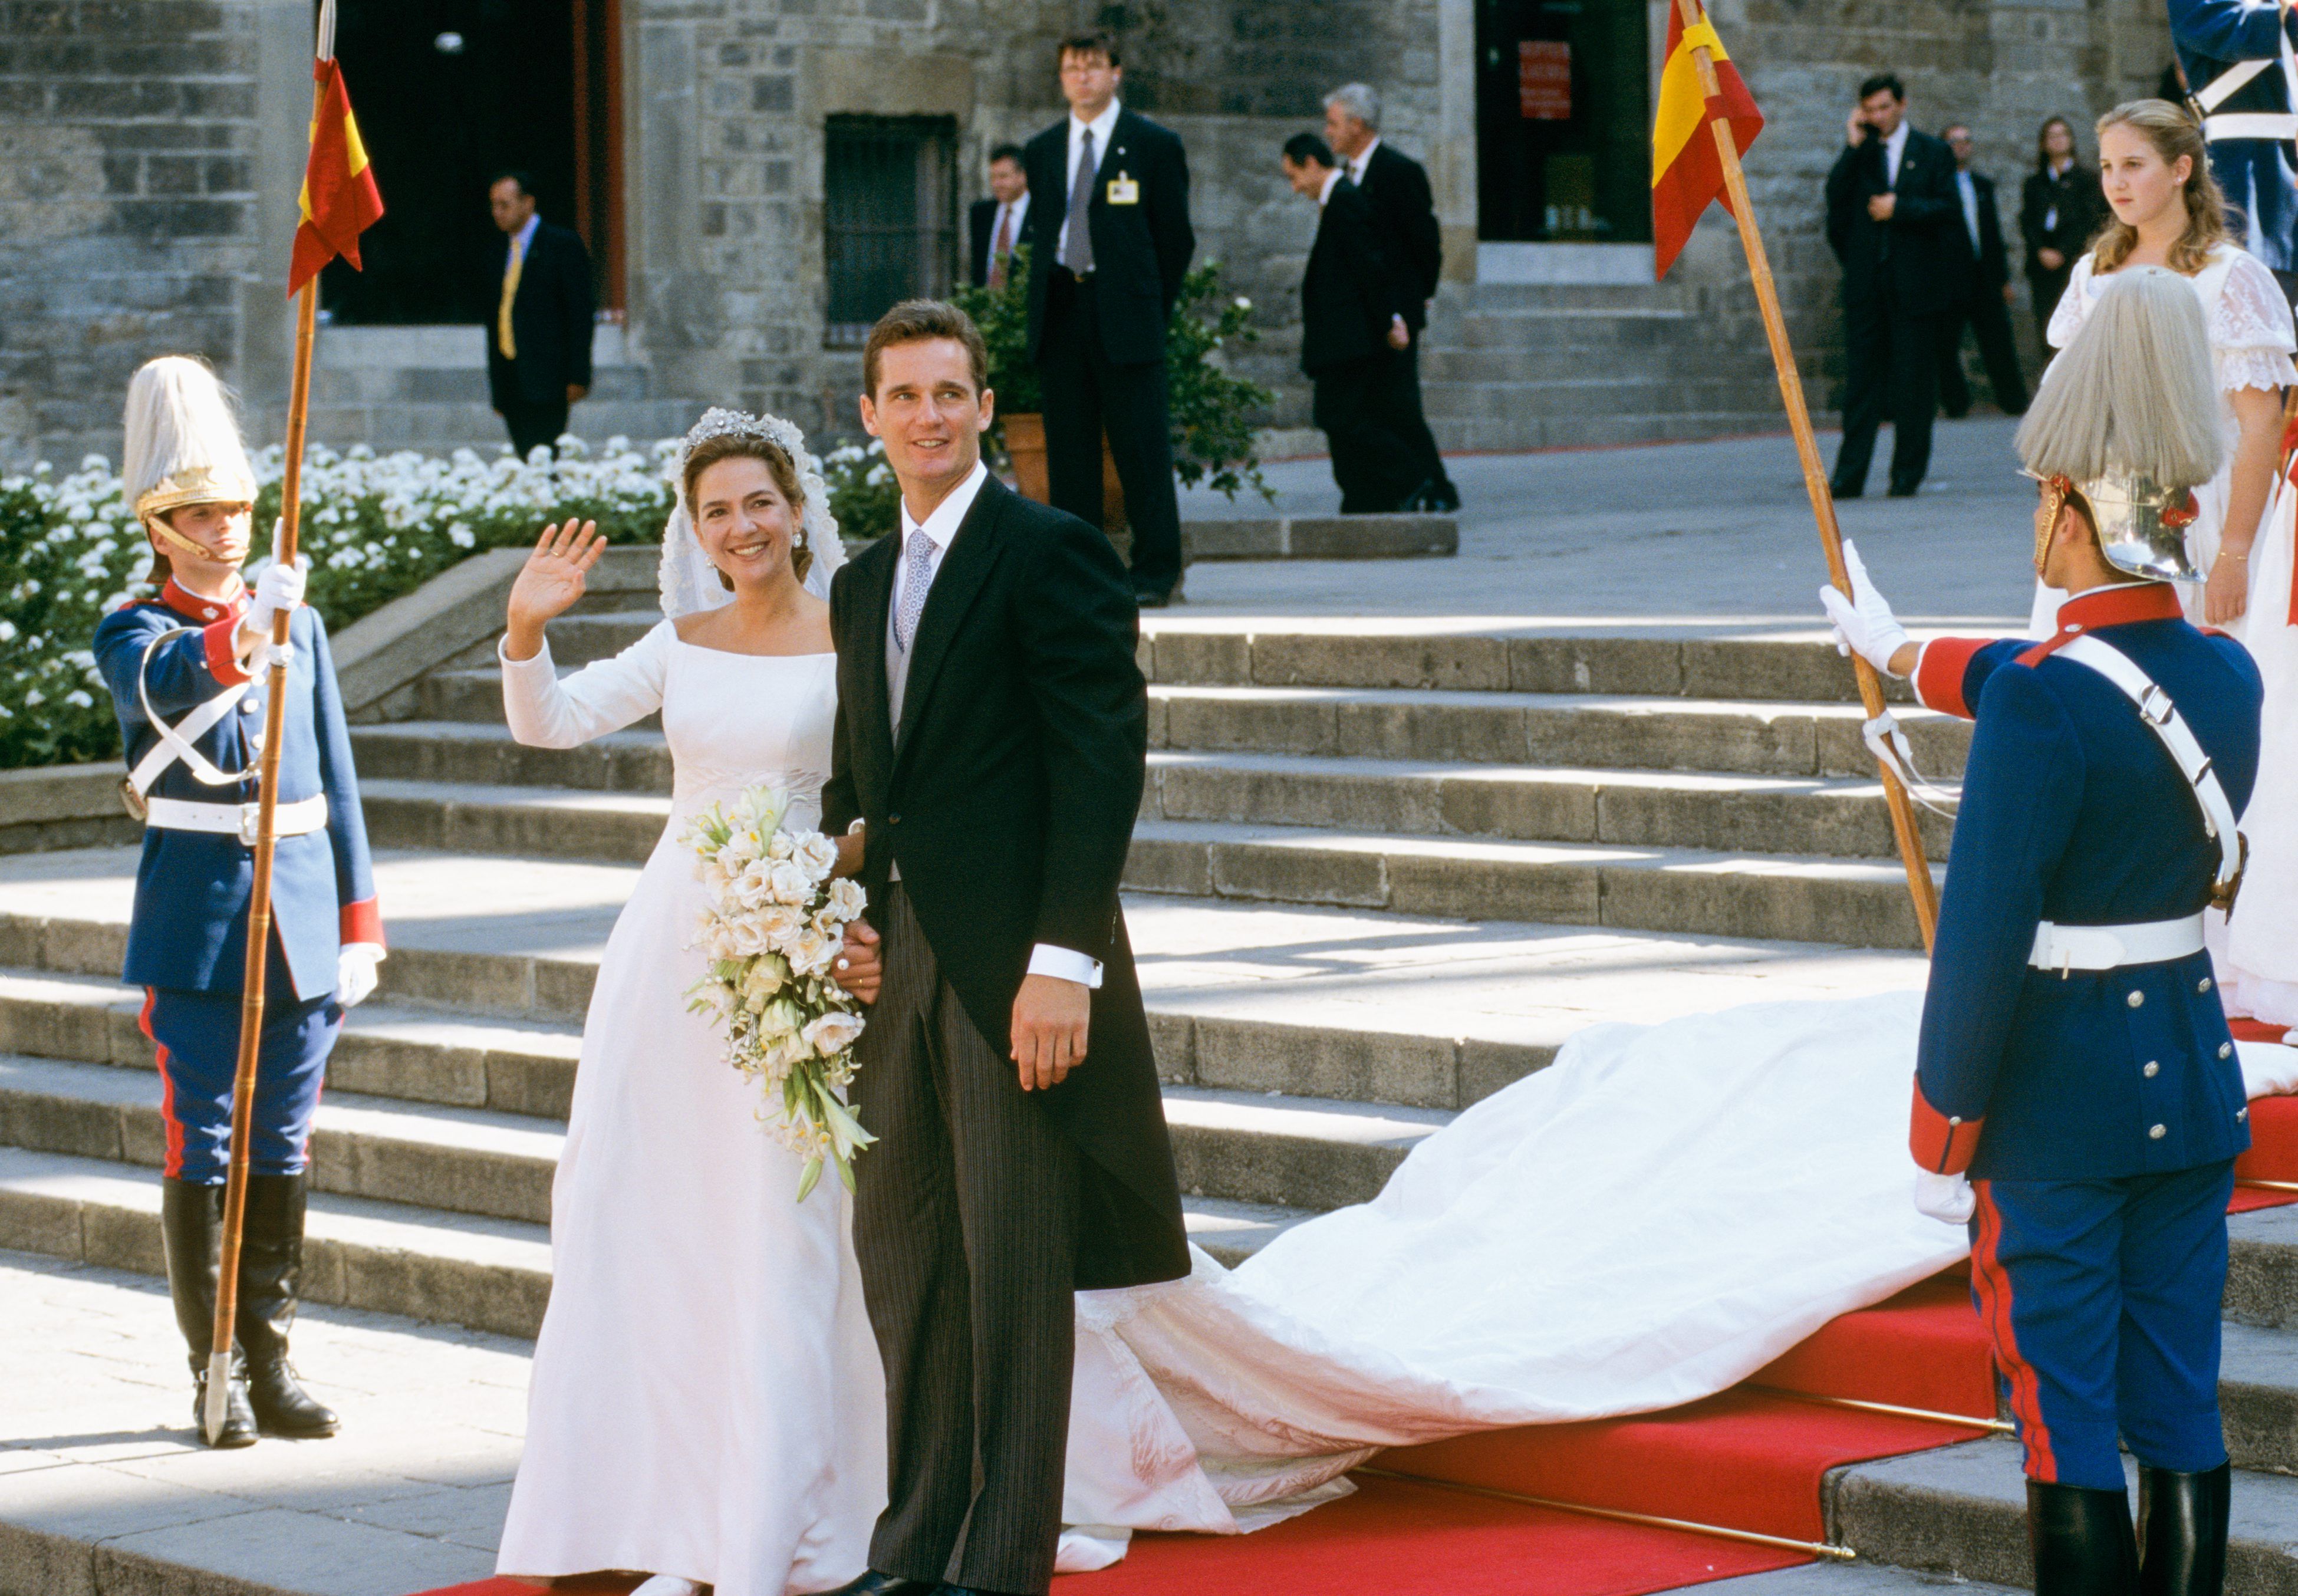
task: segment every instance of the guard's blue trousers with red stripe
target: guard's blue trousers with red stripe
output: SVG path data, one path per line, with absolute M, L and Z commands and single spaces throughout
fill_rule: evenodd
M 2120 1491 L 2125 1484 L 2118 1438 L 2145 1465 L 2182 1472 L 2209 1471 L 2228 1461 L 2218 1402 L 2221 1302 L 2228 1264 L 2226 1210 L 2234 1176 L 2230 1161 L 2161 1175 L 2087 1181 L 1975 1180 L 1976 1208 L 1971 1222 L 1973 1298 L 1993 1340 L 1998 1375 L 2024 1449 L 2026 1474 L 2035 1481 Z
M 242 1012 L 240 995 L 148 988 L 140 1024 L 155 1046 L 161 1080 L 165 1175 L 196 1185 L 221 1185 L 227 1177 L 230 1149 L 231 1104 Z M 293 1175 L 306 1168 L 308 1144 L 329 1056 L 344 1014 L 332 993 L 300 1002 L 276 947 L 269 967 L 250 1142 L 249 1168 L 256 1175 Z

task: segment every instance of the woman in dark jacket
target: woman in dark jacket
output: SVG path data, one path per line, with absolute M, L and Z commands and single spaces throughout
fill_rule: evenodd
M 2075 263 L 2106 216 L 2097 170 L 2078 160 L 2073 128 L 2064 118 L 2053 116 L 2038 130 L 2037 170 L 2024 179 L 2019 222 L 2026 250 L 2025 272 L 2031 288 L 2034 319 L 2043 360 L 2046 365 L 2054 354 L 2045 333 Z

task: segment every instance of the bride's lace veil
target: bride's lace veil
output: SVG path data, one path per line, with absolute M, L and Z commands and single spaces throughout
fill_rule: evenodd
M 684 500 L 684 467 L 693 450 L 708 438 L 737 434 L 761 437 L 781 448 L 795 467 L 801 491 L 800 533 L 814 558 L 802 585 L 818 596 L 827 597 L 831 575 L 846 558 L 818 459 L 806 450 L 803 432 L 784 418 L 715 408 L 707 410 L 674 454 L 668 466 L 674 505 L 664 529 L 658 582 L 662 612 L 668 620 L 723 606 L 732 599 L 700 546 Z

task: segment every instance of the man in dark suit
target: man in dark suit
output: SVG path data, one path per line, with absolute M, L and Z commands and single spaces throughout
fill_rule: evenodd
M 1047 1591 L 1059 1538 L 1072 1372 L 1074 1292 L 1179 1278 L 1190 1270 L 1175 1171 L 1119 889 L 1145 773 L 1146 690 L 1134 657 L 1139 624 L 1124 570 L 1105 536 L 1075 517 L 1015 495 L 983 467 L 979 442 L 994 413 L 980 333 L 955 306 L 913 300 L 887 312 L 865 345 L 861 415 L 901 486 L 900 527 L 837 573 L 830 599 L 839 688 L 822 829 L 833 836 L 864 822 L 863 874 L 880 956 L 839 979 L 874 1002 L 860 1046 L 854 1102 L 875 1143 L 856 1164 L 855 1243 L 888 1384 L 889 1501 L 850 1596 L 927 1596 L 938 1588 L 1022 1594 Z
M 1404 357 L 1410 337 L 1396 290 L 1396 277 L 1379 250 L 1371 205 L 1346 178 L 1330 148 L 1317 135 L 1302 133 L 1285 142 L 1281 165 L 1294 193 L 1318 201 L 1320 219 L 1302 284 L 1302 369 L 1314 380 L 1312 420 L 1327 436 L 1334 476 L 1342 490 L 1342 513 L 1393 513 L 1425 487 L 1420 461 L 1392 426 L 1393 367 Z
M 514 170 L 496 178 L 489 191 L 491 214 L 508 240 L 500 276 L 496 313 L 489 327 L 488 360 L 492 406 L 505 418 L 514 451 L 524 458 L 536 447 L 550 447 L 566 429 L 571 405 L 586 395 L 592 378 L 591 351 L 594 304 L 591 261 L 578 234 L 540 219 L 528 175 Z
M 1143 606 L 1166 605 L 1180 578 L 1181 561 L 1164 359 L 1168 324 L 1194 250 L 1186 154 L 1177 135 L 1118 104 L 1121 69 L 1112 37 L 1088 32 L 1063 39 L 1057 54 L 1070 116 L 1029 141 L 1024 165 L 1033 199 L 1026 219 L 1034 269 L 1029 281 L 1028 346 L 1041 381 L 1051 502 L 1094 525 L 1102 525 L 1102 436 L 1113 458 L 1133 537 L 1132 587 Z
M 975 287 L 1004 288 L 1013 248 L 1022 241 L 1029 198 L 1021 146 L 1009 143 L 998 145 L 991 152 L 987 170 L 991 196 L 973 202 L 969 214 L 969 279 Z
M 1373 216 L 1377 244 L 1397 281 L 1397 294 L 1411 341 L 1390 366 L 1389 426 L 1407 442 L 1418 471 L 1410 508 L 1450 512 L 1459 509 L 1459 494 L 1446 472 L 1425 417 L 1418 376 L 1419 349 L 1440 277 L 1443 252 L 1426 169 L 1380 136 L 1380 100 L 1369 86 L 1350 83 L 1324 98 L 1326 142 L 1343 161 L 1346 178 L 1364 195 Z
M 1963 332 L 1967 324 L 1973 334 L 1997 405 L 2008 417 L 2023 414 L 2029 399 L 2016 352 L 2007 310 L 2014 293 L 2001 226 L 1994 180 L 1971 170 L 1973 145 L 1969 127 L 1959 123 L 1944 129 L 1943 137 L 1955 159 L 1960 226 L 1950 232 L 1963 248 L 1965 275 L 1963 296 L 1942 320 L 1939 366 L 1941 408 L 1951 419 L 1969 414 L 1971 400 L 1962 363 Z
M 1941 141 L 1913 129 L 1906 120 L 1905 87 L 1895 75 L 1882 74 L 1864 81 L 1847 128 L 1847 144 L 1826 180 L 1828 235 L 1841 266 L 1847 364 L 1842 400 L 1843 432 L 1831 484 L 1837 498 L 1856 498 L 1863 492 L 1877 429 L 1888 414 L 1896 427 L 1889 489 L 1894 497 L 1914 496 L 1928 467 L 1935 403 L 1938 324 L 1954 302 L 1963 272 L 1953 232 L 1960 215 L 1952 155 Z

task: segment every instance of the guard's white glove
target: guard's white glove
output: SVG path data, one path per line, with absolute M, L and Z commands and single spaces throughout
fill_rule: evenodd
M 343 944 L 339 953 L 337 1001 L 345 1009 L 355 1006 L 373 994 L 379 981 L 377 967 L 386 955 L 384 946 L 365 941 Z
M 277 615 L 290 613 L 303 603 L 307 575 L 300 565 L 289 566 L 275 562 L 259 575 L 252 601 L 242 625 L 251 633 L 269 637 Z
M 1819 589 L 1820 600 L 1831 622 L 1839 652 L 1847 656 L 1855 651 L 1887 676 L 1896 674 L 1889 663 L 1897 650 L 1911 641 L 1905 628 L 1897 622 L 1889 605 L 1872 583 L 1851 541 L 1844 540 L 1841 551 L 1853 590 L 1848 599 L 1831 584 Z
M 1927 1170 L 1916 1171 L 1913 1201 L 1919 1212 L 1939 1221 L 1959 1225 L 1968 1221 L 1975 1209 L 1975 1195 L 1967 1178 L 1962 1174 L 1947 1175 Z

